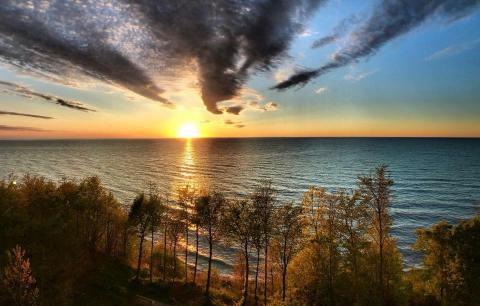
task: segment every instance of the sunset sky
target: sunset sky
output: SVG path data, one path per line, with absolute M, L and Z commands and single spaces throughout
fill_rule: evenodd
M 91 7 L 82 11 L 66 7 L 54 1 L 25 1 L 24 7 L 12 0 L 0 8 L 0 139 L 35 138 L 144 138 L 177 137 L 186 123 L 198 130 L 201 137 L 327 136 L 431 136 L 480 137 L 480 16 L 477 1 L 471 1 L 471 7 L 464 11 L 452 13 L 441 7 L 429 17 L 412 24 L 373 48 L 371 53 L 353 58 L 303 84 L 279 91 L 271 88 L 298 72 L 318 68 L 336 58 L 333 54 L 342 54 L 364 44 L 366 24 L 381 10 L 379 3 L 396 1 L 367 1 L 345 0 L 317 1 L 316 6 L 300 18 L 303 27 L 299 28 L 294 15 L 288 34 L 284 33 L 283 25 L 270 26 L 268 37 L 280 35 L 286 44 L 283 54 L 264 56 L 274 64 L 263 70 L 262 59 L 249 66 L 245 73 L 239 68 L 254 44 L 244 50 L 240 42 L 233 66 L 221 66 L 226 76 L 235 67 L 240 85 L 226 101 L 207 100 L 206 96 L 216 96 L 218 88 L 211 89 L 211 82 L 202 81 L 215 70 L 204 72 L 229 48 L 215 48 L 202 52 L 181 49 L 181 56 L 165 51 L 161 42 L 148 40 L 155 27 L 139 19 L 125 26 L 131 7 L 116 6 L 115 0 L 88 2 Z M 170 30 L 161 35 L 176 48 L 190 49 L 188 32 Z M 104 50 L 115 50 L 123 59 L 102 61 L 95 55 L 106 56 Z M 103 49 L 89 46 L 94 42 L 91 32 L 97 27 L 106 33 L 95 32 Z M 311 47 L 322 38 L 334 37 L 331 42 L 318 48 Z M 130 73 L 141 71 L 153 85 Z M 124 56 L 135 67 L 130 70 L 123 65 Z M 11 21 L 26 17 L 27 21 L 12 25 Z M 215 42 L 224 38 L 224 34 L 210 38 Z M 108 29 L 97 18 L 106 18 Z M 84 19 L 87 30 L 78 25 Z M 51 65 L 47 62 L 57 58 L 58 62 Z M 183 21 L 179 28 L 185 27 L 189 22 Z M 159 91 L 161 98 L 151 99 Z M 221 75 L 212 79 L 223 82 Z M 25 28 L 35 31 L 27 34 Z M 124 28 L 114 28 L 120 23 Z

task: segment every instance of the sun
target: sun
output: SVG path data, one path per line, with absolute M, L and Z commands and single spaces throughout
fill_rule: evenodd
M 199 130 L 197 126 L 195 124 L 191 123 L 186 123 L 182 125 L 181 125 L 178 130 L 177 135 L 180 138 L 195 138 L 200 136 Z

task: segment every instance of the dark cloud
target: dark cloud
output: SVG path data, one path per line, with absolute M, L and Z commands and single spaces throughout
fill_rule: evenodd
M 49 130 L 40 129 L 38 128 L 28 127 L 16 126 L 0 125 L 0 131 L 19 131 L 40 132 L 45 132 Z
M 469 14 L 479 7 L 480 0 L 382 0 L 375 8 L 369 19 L 350 33 L 346 44 L 333 54 L 331 61 L 317 69 L 300 71 L 285 81 L 278 84 L 273 88 L 281 90 L 294 86 L 303 85 L 312 79 L 328 72 L 334 69 L 354 63 L 361 59 L 375 54 L 380 48 L 391 40 L 400 36 L 421 25 L 427 20 L 435 17 L 440 18 L 448 22 L 452 22 Z
M 236 106 L 231 106 L 226 108 L 225 110 L 226 112 L 232 114 L 237 115 L 241 114 L 239 113 L 244 110 L 244 107 L 240 105 L 234 105 Z
M 223 122 L 227 125 L 234 125 L 235 123 L 235 122 L 229 119 L 227 119 Z
M 86 106 L 82 103 L 77 101 L 69 100 L 64 99 L 57 96 L 52 95 L 44 93 L 37 92 L 28 88 L 24 86 L 9 82 L 4 81 L 0 81 L 0 88 L 3 88 L 4 92 L 10 93 L 24 97 L 29 98 L 37 98 L 66 107 L 77 110 L 88 112 L 95 112 L 95 110 L 90 108 Z
M 8 111 L 4 111 L 0 110 L 0 115 L 5 115 L 20 116 L 36 118 L 43 119 L 54 119 L 53 117 L 38 115 L 25 113 L 21 113 Z
M 221 113 L 216 102 L 233 99 L 251 72 L 268 70 L 285 54 L 293 37 L 302 31 L 302 24 L 324 0 L 119 0 L 34 0 L 30 1 L 4 0 L 0 8 L 0 57 L 7 63 L 67 82 L 75 82 L 79 75 L 86 75 L 124 88 L 173 108 L 173 103 L 161 96 L 164 92 L 159 86 L 181 72 L 196 67 L 203 101 L 209 111 L 216 114 Z

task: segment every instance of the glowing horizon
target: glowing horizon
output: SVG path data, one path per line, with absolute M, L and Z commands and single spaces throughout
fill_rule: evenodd
M 340 3 L 328 2 L 314 11 L 308 20 L 301 20 L 302 32 L 281 31 L 286 23 L 275 24 L 276 33 L 295 33 L 283 37 L 285 57 L 264 58 L 275 62 L 274 66 L 262 67 L 257 50 L 251 50 L 252 61 L 259 65 L 242 68 L 243 45 L 232 44 L 234 56 L 230 65 L 229 53 L 215 54 L 210 51 L 231 49 L 204 45 L 207 50 L 192 57 L 190 48 L 198 46 L 197 41 L 184 41 L 196 36 L 178 37 L 173 32 L 175 46 L 188 48 L 177 54 L 168 53 L 150 36 L 149 27 L 136 20 L 131 20 L 122 10 L 96 10 L 94 5 L 83 15 L 83 9 L 59 5 L 58 9 L 36 11 L 36 7 L 13 2 L 7 5 L 17 8 L 0 12 L 0 22 L 11 22 L 21 29 L 26 27 L 37 33 L 42 27 L 27 26 L 34 16 L 50 17 L 40 19 L 56 40 L 66 44 L 32 44 L 24 36 L 25 30 L 8 34 L 19 53 L 5 57 L 0 56 L 0 139 L 113 138 L 266 137 L 480 137 L 480 87 L 477 82 L 480 71 L 480 16 L 478 6 L 468 11 L 468 17 L 443 25 L 430 16 L 399 36 L 387 37 L 385 44 L 372 46 L 366 58 L 361 57 L 363 44 L 352 44 L 357 38 L 366 43 L 385 40 L 355 36 L 366 22 L 389 22 L 388 18 L 358 20 L 339 32 L 338 25 L 352 16 L 362 14 L 368 16 L 377 9 L 376 2 L 347 0 Z M 315 78 L 299 87 L 283 91 L 271 90 L 275 85 L 283 82 L 303 68 L 319 70 Z M 56 20 L 55 14 L 67 15 L 63 37 L 49 20 Z M 0 27 L 0 52 L 13 49 L 2 41 L 4 27 Z M 97 50 L 110 50 L 125 57 L 119 60 Z M 337 58 L 344 60 L 331 71 L 325 68 Z M 102 48 L 87 48 L 92 39 L 97 39 Z M 180 126 L 188 123 L 194 126 L 190 131 L 179 131 Z M 98 16 L 111 13 L 108 26 Z M 225 35 L 210 37 L 212 42 L 221 42 Z M 91 22 L 91 28 L 78 27 L 84 20 Z M 55 54 L 71 55 L 56 61 Z M 98 30 L 101 35 L 89 35 L 91 30 Z M 340 50 L 346 54 L 348 58 L 339 57 Z M 383 35 L 382 30 L 368 35 Z M 52 45 L 66 49 L 51 50 Z M 33 49 L 38 56 L 29 56 Z M 27 20 L 17 25 L 17 20 Z

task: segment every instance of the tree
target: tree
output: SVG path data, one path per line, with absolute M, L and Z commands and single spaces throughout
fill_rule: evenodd
M 291 203 L 287 203 L 276 211 L 275 218 L 277 226 L 276 227 L 275 237 L 278 241 L 280 246 L 280 255 L 279 253 L 282 278 L 282 301 L 285 301 L 286 295 L 286 281 L 288 265 L 295 254 L 298 251 L 300 243 L 303 224 L 302 223 L 302 208 Z
M 189 229 L 191 218 L 190 211 L 193 207 L 195 202 L 196 193 L 196 189 L 190 186 L 189 184 L 178 190 L 178 203 L 181 208 L 181 219 L 183 220 L 185 227 L 185 263 L 184 261 L 185 267 L 185 284 L 188 280 L 188 257 L 189 235 Z
M 153 261 L 154 241 L 155 243 L 154 235 L 160 223 L 165 212 L 165 208 L 162 203 L 156 187 L 154 186 L 150 186 L 150 190 L 146 210 L 147 217 L 149 221 L 149 227 L 151 234 L 151 238 L 150 261 L 150 267 L 149 272 L 150 282 L 153 282 Z
M 389 176 L 386 165 L 383 165 L 375 169 L 375 174 L 367 176 L 359 176 L 358 183 L 363 199 L 364 203 L 368 206 L 371 212 L 371 230 L 374 240 L 378 246 L 379 261 L 378 266 L 378 278 L 381 302 L 381 304 L 385 304 L 386 300 L 385 259 L 385 246 L 390 236 L 391 218 L 390 220 L 389 209 L 391 202 L 392 187 L 394 182 Z
M 322 215 L 321 221 L 322 243 L 327 246 L 328 261 L 327 266 L 329 301 L 331 306 L 336 304 L 336 279 L 339 261 L 339 246 L 340 232 L 338 208 L 338 197 L 334 194 L 327 194 L 321 206 L 321 211 Z
M 18 245 L 8 253 L 8 262 L 4 272 L 3 282 L 15 305 L 20 306 L 35 305 L 39 296 L 39 291 L 36 285 L 36 281 L 32 274 L 30 267 L 30 262 L 28 258 L 25 258 L 25 251 Z
M 250 201 L 235 199 L 228 202 L 222 212 L 222 229 L 227 239 L 237 245 L 242 251 L 244 263 L 244 273 L 245 273 L 243 281 L 242 299 L 240 303 L 242 306 L 246 305 L 248 297 L 249 271 L 249 258 L 252 235 L 252 219 L 254 211 Z
M 172 258 L 173 262 L 172 283 L 174 281 L 177 275 L 177 244 L 181 234 L 184 230 L 185 226 L 180 216 L 173 214 L 170 218 L 169 222 L 168 233 L 170 237 L 170 240 L 173 245 L 173 254 Z
M 275 198 L 275 191 L 272 187 L 272 183 L 269 181 L 263 181 L 256 188 L 252 196 L 252 202 L 255 210 L 255 214 L 259 219 L 261 228 L 263 232 L 264 262 L 264 304 L 267 305 L 267 298 L 268 266 L 268 254 L 269 242 L 271 238 L 273 231 L 273 219 L 276 199 Z
M 480 304 L 480 294 L 478 290 L 480 283 L 480 216 L 476 216 L 470 219 L 462 221 L 455 225 L 442 221 L 429 228 L 417 230 L 417 239 L 414 245 L 414 249 L 423 253 L 424 255 L 422 262 L 423 266 L 418 272 L 423 273 L 423 278 L 425 294 L 435 297 L 440 305 L 476 305 Z
M 214 191 L 198 198 L 195 204 L 196 216 L 197 214 L 200 226 L 207 232 L 208 236 L 209 250 L 208 265 L 206 286 L 205 293 L 208 301 L 209 299 L 211 276 L 211 268 L 213 252 L 213 242 L 218 238 L 221 218 L 221 213 L 226 201 L 224 195 L 219 192 Z
M 359 261 L 367 246 L 366 233 L 368 226 L 368 212 L 365 203 L 361 201 L 361 192 L 355 191 L 350 194 L 344 190 L 339 190 L 337 194 L 339 201 L 338 205 L 339 215 L 340 229 L 342 237 L 341 240 L 341 247 L 345 253 L 345 265 L 348 269 L 347 273 L 350 273 L 349 279 L 351 280 L 352 286 L 352 290 L 354 293 L 353 300 L 353 304 L 358 305 L 359 301 L 359 295 L 360 291 L 359 284 L 360 265 Z
M 135 280 L 137 283 L 139 280 L 140 272 L 142 261 L 143 250 L 143 246 L 147 231 L 150 225 L 150 220 L 148 212 L 148 207 L 147 200 L 144 193 L 140 193 L 134 200 L 129 212 L 129 216 L 128 217 L 129 223 L 134 229 L 140 239 L 136 273 Z
M 256 250 L 256 265 L 255 269 L 254 288 L 254 302 L 255 306 L 258 305 L 258 284 L 259 270 L 261 258 L 260 253 L 264 246 L 264 241 L 265 243 L 264 236 L 263 223 L 262 216 L 254 212 L 251 219 L 252 225 L 252 238 L 251 236 L 252 244 Z M 267 273 L 265 272 L 265 278 Z

